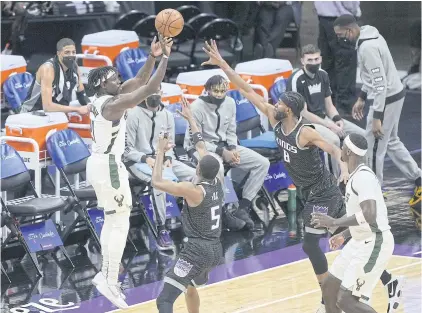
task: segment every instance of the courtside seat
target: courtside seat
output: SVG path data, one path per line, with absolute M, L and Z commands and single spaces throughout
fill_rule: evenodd
M 287 87 L 287 80 L 281 77 L 280 78 L 276 80 L 272 86 L 271 86 L 269 91 L 269 95 L 271 99 L 273 104 L 276 104 L 280 98 L 282 94 L 286 91 Z
M 145 51 L 139 48 L 133 49 L 128 49 L 121 52 L 116 58 L 115 62 L 118 70 L 122 77 L 123 81 L 126 81 L 136 76 L 136 75 L 140 69 L 145 63 L 148 57 L 148 52 Z
M 75 189 L 74 191 L 79 200 L 84 201 L 93 201 L 97 200 L 94 188 L 91 186 L 86 186 L 86 187 L 79 189 Z
M 18 112 L 22 103 L 26 98 L 30 88 L 33 82 L 33 77 L 30 73 L 27 72 L 23 73 L 19 73 L 13 74 L 6 79 L 3 85 L 3 90 L 6 101 L 8 105 L 13 111 Z
M 52 198 L 47 200 L 47 202 L 45 198 L 34 198 L 24 202 L 17 204 L 8 205 L 9 212 L 16 216 L 22 217 L 29 216 L 42 215 L 51 214 L 63 209 L 66 205 L 66 203 L 63 199 L 59 198 Z

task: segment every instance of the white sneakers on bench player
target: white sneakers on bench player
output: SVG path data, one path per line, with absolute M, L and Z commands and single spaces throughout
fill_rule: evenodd
M 102 272 L 98 272 L 92 281 L 93 284 L 101 294 L 105 297 L 117 307 L 120 309 L 125 309 L 129 307 L 125 301 L 126 297 L 123 293 L 121 289 L 120 283 L 113 285 L 109 285 L 105 277 Z

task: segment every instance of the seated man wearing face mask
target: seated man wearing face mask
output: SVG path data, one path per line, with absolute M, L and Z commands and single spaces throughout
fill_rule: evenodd
M 249 215 L 253 200 L 262 186 L 270 165 L 269 160 L 261 155 L 252 150 L 238 145 L 236 130 L 236 104 L 234 99 L 226 96 L 229 87 L 228 82 L 225 78 L 219 75 L 215 75 L 208 80 L 205 85 L 206 96 L 201 96 L 191 104 L 191 110 L 194 118 L 203 136 L 207 150 L 217 154 L 225 163 L 249 173 L 249 177 L 246 181 L 242 191 L 242 198 L 239 203 L 239 207 L 233 215 L 238 218 L 246 222 L 245 228 L 250 229 L 254 229 L 254 223 Z M 187 128 L 184 144 L 185 149 L 190 155 L 194 150 L 193 144 L 189 130 Z
M 21 113 L 43 110 L 46 112 L 65 112 L 63 113 L 75 112 L 83 115 L 89 113 L 89 106 L 87 105 L 90 101 L 85 93 L 84 86 L 80 78 L 81 76 L 79 69 L 76 63 L 76 49 L 74 41 L 68 38 L 64 38 L 59 40 L 56 46 L 57 50 L 57 55 L 40 66 L 36 74 L 36 78 L 34 79 L 27 96 L 21 107 Z M 74 94 L 79 102 L 82 106 L 77 107 L 69 105 Z
M 130 174 L 143 181 L 150 183 L 152 175 L 152 169 L 155 163 L 155 156 L 160 133 L 165 132 L 169 133 L 170 142 L 174 142 L 175 132 L 174 118 L 171 112 L 165 109 L 161 101 L 161 90 L 152 95 L 136 107 L 128 111 L 127 127 L 126 132 L 126 147 L 124 157 L 126 165 Z M 157 244 L 160 250 L 167 250 L 173 248 L 173 243 L 168 231 L 165 226 L 166 216 L 166 193 L 153 188 L 153 201 L 158 212 L 158 216 L 155 217 L 159 235 Z M 172 148 L 165 153 L 163 177 L 170 180 L 177 181 L 190 181 L 195 175 L 195 169 L 175 159 Z
M 364 136 L 364 130 L 355 124 L 344 119 L 342 119 L 332 101 L 330 83 L 328 75 L 325 71 L 320 68 L 322 59 L 320 49 L 310 44 L 303 47 L 301 53 L 301 61 L 303 68 L 298 70 L 291 75 L 288 81 L 287 88 L 288 91 L 294 91 L 300 93 L 306 100 L 305 108 L 302 112 L 302 116 L 314 125 L 315 128 L 326 141 L 340 147 L 340 140 L 351 133 L 356 133 Z M 328 156 L 331 170 L 336 177 L 338 177 L 339 171 L 338 165 Z

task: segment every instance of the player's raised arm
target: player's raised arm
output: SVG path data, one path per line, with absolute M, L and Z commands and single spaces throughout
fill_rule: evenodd
M 270 123 L 274 126 L 278 121 L 275 120 L 273 114 L 274 110 L 274 106 L 266 102 L 263 97 L 256 93 L 250 85 L 240 77 L 240 75 L 233 70 L 221 56 L 218 50 L 217 46 L 216 41 L 211 39 L 210 44 L 208 42 L 204 42 L 206 47 L 203 47 L 204 52 L 208 55 L 210 59 L 201 65 L 214 65 L 218 66 L 225 72 L 229 79 L 240 91 L 246 98 L 264 114 L 269 118 Z
M 183 96 L 182 99 L 182 111 L 177 110 L 178 113 L 184 118 L 188 121 L 192 134 L 192 138 L 195 148 L 199 155 L 199 159 L 201 159 L 206 155 L 208 154 L 208 150 L 206 148 L 205 143 L 203 139 L 202 134 L 192 114 L 192 112 L 187 101 Z
M 114 97 L 104 105 L 103 111 L 102 113 L 105 118 L 109 120 L 115 120 L 120 118 L 125 110 L 136 106 L 158 90 L 166 72 L 169 56 L 171 52 L 172 41 L 171 38 L 164 38 L 160 36 L 160 43 L 163 50 L 163 56 L 155 73 L 146 85 L 140 87 L 132 92 L 124 94 L 120 94 Z
M 300 133 L 299 138 L 299 142 L 300 146 L 304 147 L 308 145 L 314 145 L 318 147 L 336 159 L 341 168 L 341 172 L 337 181 L 347 183 L 349 177 L 348 168 L 346 163 L 342 161 L 341 156 L 341 150 L 336 146 L 327 142 L 316 130 L 310 127 L 303 127 Z
M 164 156 L 165 152 L 173 147 L 169 142 L 168 134 L 161 134 L 159 140 L 157 147 L 155 163 L 153 170 L 151 183 L 152 187 L 177 197 L 183 197 L 187 202 L 190 206 L 195 206 L 200 204 L 203 199 L 203 194 L 202 190 L 190 182 L 174 182 L 169 180 L 163 179 L 162 175 L 163 171 Z

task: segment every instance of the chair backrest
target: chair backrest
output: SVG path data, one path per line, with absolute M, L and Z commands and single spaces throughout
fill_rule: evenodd
M 285 79 L 281 77 L 277 80 L 274 83 L 270 88 L 269 93 L 273 104 L 277 103 L 281 95 L 285 92 L 287 87 L 287 83 Z
M 117 21 L 114 27 L 114 29 L 125 30 L 132 30 L 133 26 L 139 21 L 144 18 L 148 16 L 148 14 L 135 10 L 133 10 L 129 12 L 120 16 Z
M 121 75 L 122 79 L 125 81 L 134 77 L 135 77 L 139 70 L 145 63 L 148 57 L 148 53 L 143 50 L 139 48 L 129 49 L 123 51 L 116 57 L 115 62 L 118 71 Z
M 188 24 L 195 30 L 197 31 L 203 27 L 204 25 L 213 20 L 218 18 L 218 16 L 214 14 L 208 13 L 202 13 L 200 14 L 195 16 L 188 20 L 187 23 Z
M 154 37 L 157 33 L 157 31 L 155 27 L 155 21 L 156 15 L 151 15 L 142 19 L 133 26 L 132 30 L 136 32 L 137 33 L 139 37 L 150 39 Z
M 5 143 L 1 143 L 1 156 L 0 179 L 1 191 L 11 191 L 22 186 L 30 181 L 31 177 L 23 160 L 14 148 L 9 145 Z
M 26 72 L 27 73 L 18 73 L 11 76 L 4 82 L 3 89 L 5 98 L 11 109 L 15 111 L 19 109 L 22 103 L 26 98 L 30 88 L 34 81 L 33 77 L 30 73 Z
M 221 18 L 217 18 L 207 23 L 201 27 L 197 35 L 198 39 L 208 40 L 212 39 L 217 40 L 226 40 L 232 38 L 239 38 L 239 32 L 237 24 L 232 21 L 233 20 Z
M 236 130 L 237 134 L 240 134 L 254 129 L 261 126 L 260 116 L 257 111 L 255 107 L 252 103 L 242 96 L 238 90 L 229 90 L 227 95 L 235 100 L 236 106 L 236 120 L 237 126 Z
M 185 24 L 180 34 L 173 38 L 174 43 L 172 47 L 173 48 L 174 47 L 176 51 L 179 45 L 183 43 L 191 40 L 193 41 L 196 37 L 196 32 L 192 27 L 191 25 L 187 24 Z
M 185 5 L 178 7 L 176 10 L 182 15 L 185 22 L 185 23 L 191 19 L 192 18 L 200 14 L 201 14 L 201 12 L 198 7 L 197 7 L 193 5 Z
M 174 118 L 175 124 L 175 142 L 174 144 L 178 146 L 183 146 L 184 139 L 186 130 L 188 126 L 187 122 L 183 117 L 178 114 L 177 110 L 182 110 L 182 107 L 180 103 L 176 103 L 174 104 L 170 104 L 165 108 L 171 112 L 172 112 Z
M 87 158 L 91 155 L 88 148 L 77 132 L 70 129 L 65 129 L 65 130 L 54 132 L 47 140 L 47 150 L 57 168 L 62 169 L 65 174 L 77 174 L 85 170 Z

